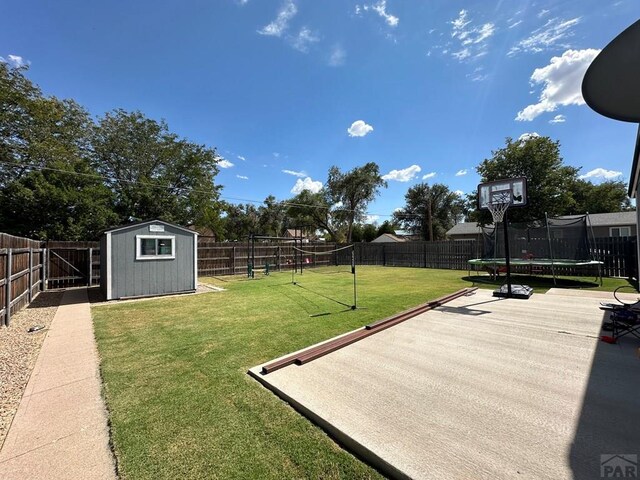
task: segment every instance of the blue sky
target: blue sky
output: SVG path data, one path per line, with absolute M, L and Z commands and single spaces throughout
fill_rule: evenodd
M 369 208 L 373 220 L 382 221 L 403 204 L 407 188 L 422 181 L 446 183 L 453 191 L 471 192 L 480 180 L 474 168 L 510 138 L 533 132 L 559 140 L 565 163 L 576 166 L 595 183 L 609 177 L 628 181 L 637 126 L 604 118 L 587 108 L 580 94 L 580 84 L 585 68 L 601 48 L 640 16 L 638 0 L 514 1 L 287 0 L 129 1 L 88 2 L 77 0 L 46 2 L 36 0 L 3 4 L 4 21 L 0 34 L 0 57 L 13 64 L 30 63 L 29 77 L 49 95 L 74 98 L 96 116 L 115 108 L 138 110 L 155 119 L 165 118 L 171 130 L 191 140 L 216 147 L 224 162 L 216 182 L 223 185 L 222 197 L 230 201 L 263 200 L 269 193 L 284 201 L 301 188 L 320 188 L 331 164 L 347 170 L 370 161 L 377 162 L 389 185 Z

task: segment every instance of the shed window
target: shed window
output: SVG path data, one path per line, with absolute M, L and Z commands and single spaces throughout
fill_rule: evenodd
M 610 236 L 613 237 L 629 237 L 631 234 L 630 227 L 611 227 L 610 230 Z
M 171 259 L 175 258 L 174 243 L 175 245 L 175 237 L 142 235 L 136 236 L 136 259 L 140 260 L 155 259 Z

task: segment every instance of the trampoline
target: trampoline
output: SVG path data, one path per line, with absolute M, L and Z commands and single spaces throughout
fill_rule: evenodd
M 593 237 L 588 214 L 586 215 L 554 218 L 550 217 L 530 222 L 509 224 L 508 237 L 510 247 L 509 264 L 521 273 L 536 275 L 551 274 L 556 284 L 556 275 L 596 274 L 596 277 L 602 285 L 601 267 L 604 263 L 597 259 L 598 254 Z M 483 258 L 468 260 L 470 276 L 471 267 L 482 267 L 497 277 L 506 265 L 503 225 L 499 223 L 498 228 L 493 226 L 483 227 Z

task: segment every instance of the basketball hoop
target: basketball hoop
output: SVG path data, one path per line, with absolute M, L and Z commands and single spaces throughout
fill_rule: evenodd
M 503 221 L 504 215 L 506 211 L 511 204 L 511 192 L 507 191 L 508 192 L 492 192 L 491 197 L 492 195 L 491 201 L 486 203 L 486 207 L 491 213 L 494 224 L 496 224 Z

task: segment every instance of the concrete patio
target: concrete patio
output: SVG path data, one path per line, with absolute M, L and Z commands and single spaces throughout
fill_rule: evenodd
M 534 294 L 529 300 L 495 299 L 488 290 L 480 290 L 473 296 L 459 299 L 302 366 L 290 366 L 264 376 L 259 365 L 249 373 L 327 431 L 344 446 L 389 475 L 400 478 L 573 479 L 600 479 L 601 455 L 640 454 L 640 397 L 637 384 L 640 377 L 639 340 L 625 337 L 615 346 L 598 341 L 604 313 L 598 309 L 603 293 L 550 290 L 549 294 Z M 611 294 L 604 294 L 604 300 L 612 300 Z

